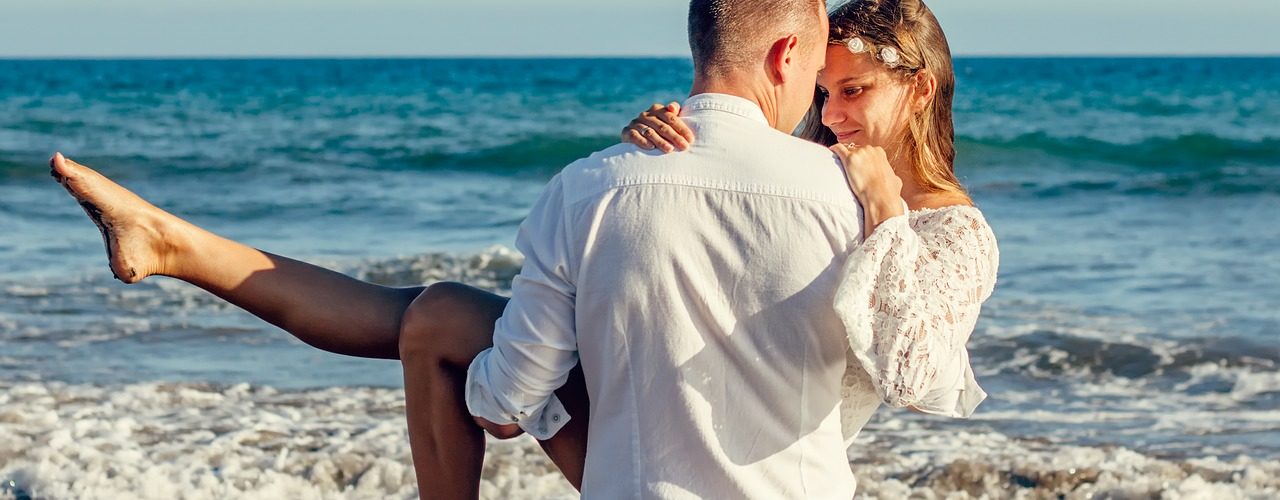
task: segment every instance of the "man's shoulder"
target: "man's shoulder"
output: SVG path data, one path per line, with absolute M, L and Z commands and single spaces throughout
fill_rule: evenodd
M 570 164 L 565 170 L 586 171 L 630 159 L 658 156 L 664 153 L 657 150 L 644 150 L 633 144 L 627 143 L 620 143 L 595 152 Z
M 848 193 L 831 187 L 844 187 L 844 177 L 838 161 L 832 152 L 823 146 L 771 129 L 728 126 L 701 127 L 691 120 L 699 136 L 688 152 L 667 153 L 657 150 L 645 150 L 628 143 L 616 144 L 570 163 L 558 175 L 567 203 L 571 204 L 598 195 L 620 186 L 679 183 L 692 186 L 707 185 L 771 186 L 786 191 L 802 191 L 826 198 L 833 195 L 842 199 L 848 197 Z
M 773 142 L 769 145 L 776 147 L 785 149 L 789 154 L 793 154 L 802 159 L 822 164 L 829 164 L 833 162 L 838 162 L 834 153 L 826 147 L 811 141 L 793 136 L 776 130 L 776 134 L 772 137 Z
M 720 159 L 728 161 L 745 156 L 765 160 L 781 160 L 786 164 L 809 164 L 822 167 L 838 164 L 835 154 L 824 146 L 772 129 L 761 131 L 757 130 L 750 134 L 733 134 L 726 137 L 716 137 L 712 144 L 694 142 L 693 149 L 708 147 L 723 151 L 722 158 L 710 158 L 711 162 Z M 561 171 L 561 176 L 592 176 L 614 167 L 634 165 L 652 165 L 684 162 L 684 158 L 677 154 L 665 153 L 659 150 L 646 150 L 629 143 L 619 143 L 572 162 Z M 701 158 L 704 162 L 709 158 Z
M 566 191 L 573 193 L 573 197 L 580 198 L 605 189 L 619 176 L 631 171 L 643 164 L 656 162 L 663 163 L 670 162 L 671 158 L 663 159 L 664 153 L 657 150 L 645 150 L 628 143 L 621 143 L 592 153 L 569 164 L 560 171 L 558 178 Z

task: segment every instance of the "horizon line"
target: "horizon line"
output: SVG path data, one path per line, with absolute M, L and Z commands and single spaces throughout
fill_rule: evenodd
M 239 55 L 216 55 L 212 54 L 196 55 L 12 55 L 0 54 L 0 61 L 41 60 L 54 61 L 59 60 L 78 61 L 91 60 L 358 60 L 365 59 L 408 60 L 507 59 L 537 60 L 542 59 L 690 59 L 690 55 L 572 55 L 554 54 L 550 55 L 494 54 L 470 55 L 327 55 L 323 54 L 305 55 L 275 55 L 271 54 Z M 1113 54 L 1097 53 L 1028 53 L 1024 54 L 1008 53 L 974 53 L 970 54 L 953 54 L 953 58 L 990 58 L 995 59 L 1042 58 L 1216 58 L 1280 58 L 1280 53 L 1205 53 L 1201 54 L 1137 53 L 1117 53 Z

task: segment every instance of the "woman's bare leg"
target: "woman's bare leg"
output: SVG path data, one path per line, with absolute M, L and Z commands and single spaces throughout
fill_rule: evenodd
M 77 199 L 102 232 L 113 274 L 123 282 L 134 283 L 152 275 L 170 276 L 194 284 L 320 348 L 342 354 L 403 360 L 410 433 L 416 471 L 423 491 L 447 497 L 472 497 L 477 494 L 484 447 L 483 435 L 468 414 L 463 401 L 465 370 L 475 355 L 492 344 L 493 324 L 501 314 L 507 299 L 462 285 L 448 284 L 398 289 L 374 285 L 316 266 L 263 252 L 205 231 L 158 208 L 92 170 L 57 155 L 51 160 L 53 176 Z M 580 487 L 586 447 L 588 400 L 580 370 L 575 370 L 565 387 L 557 392 L 573 419 L 552 439 L 541 445 L 574 486 Z
M 406 409 L 415 468 L 423 498 L 473 498 L 477 497 L 484 452 L 484 436 L 465 406 L 464 389 L 467 368 L 478 353 L 491 346 L 494 323 L 501 315 L 508 299 L 465 285 L 454 283 L 436 283 L 427 288 L 406 312 L 400 337 L 400 352 L 405 375 Z M 585 460 L 588 413 L 588 398 L 580 368 L 576 368 L 566 383 L 557 393 L 572 419 L 551 439 L 540 444 L 575 488 L 580 488 Z
M 124 283 L 134 283 L 152 275 L 164 275 L 192 283 L 319 348 L 346 355 L 398 360 L 400 321 L 407 307 L 423 288 L 392 288 L 371 284 L 316 266 L 270 254 L 210 233 L 156 207 L 106 177 L 57 154 L 51 161 L 52 175 L 76 199 L 101 230 L 113 274 Z

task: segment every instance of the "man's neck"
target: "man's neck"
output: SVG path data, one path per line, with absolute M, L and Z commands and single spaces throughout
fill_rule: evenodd
M 763 92 L 748 81 L 738 81 L 732 78 L 719 78 L 699 75 L 695 77 L 693 85 L 690 92 L 690 96 L 701 94 L 712 93 L 731 95 L 745 99 L 757 105 L 762 111 L 770 127 L 776 128 L 779 120 L 777 102 L 770 93 Z

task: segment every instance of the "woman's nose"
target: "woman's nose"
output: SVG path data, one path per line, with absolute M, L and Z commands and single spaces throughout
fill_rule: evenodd
M 833 105 L 828 101 L 823 104 L 821 111 L 821 120 L 823 124 L 829 128 L 836 124 L 837 124 L 844 120 L 844 113 L 839 112 L 838 107 Z

